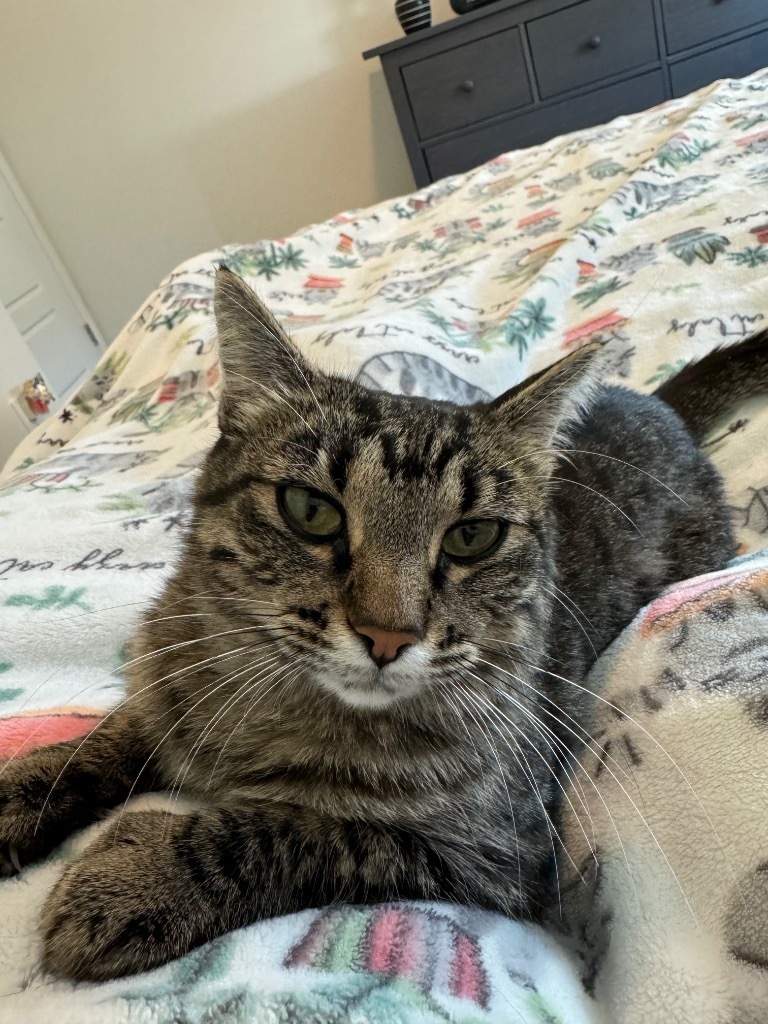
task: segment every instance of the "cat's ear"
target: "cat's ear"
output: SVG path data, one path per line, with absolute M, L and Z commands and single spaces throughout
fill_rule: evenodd
M 488 416 L 494 430 L 507 431 L 517 447 L 544 463 L 553 463 L 556 446 L 567 439 L 568 429 L 587 411 L 599 391 L 598 385 L 603 362 L 601 355 L 604 347 L 601 342 L 591 342 L 512 388 L 488 405 Z
M 269 408 L 287 404 L 291 393 L 307 390 L 314 375 L 306 362 L 275 319 L 249 286 L 236 274 L 224 266 L 219 266 L 215 277 L 214 308 L 218 336 L 223 383 L 219 409 L 219 425 L 224 435 L 246 431 L 255 418 Z

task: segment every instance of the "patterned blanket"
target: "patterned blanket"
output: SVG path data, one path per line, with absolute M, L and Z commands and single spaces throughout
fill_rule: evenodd
M 87 732 L 120 696 L 124 646 L 144 606 L 168 573 L 188 512 L 187 497 L 202 455 L 215 436 L 218 366 L 211 303 L 213 264 L 223 259 L 258 289 L 312 361 L 350 373 L 369 387 L 470 401 L 496 394 L 592 336 L 607 338 L 612 376 L 647 391 L 689 359 L 765 326 L 764 264 L 768 264 L 768 73 L 738 82 L 725 82 L 654 110 L 497 159 L 476 170 L 367 210 L 347 212 L 285 240 L 233 246 L 189 260 L 168 276 L 119 335 L 86 385 L 18 449 L 0 476 L 0 757 Z M 70 986 L 42 977 L 37 965 L 36 914 L 62 862 L 91 837 L 79 836 L 47 862 L 0 886 L 3 914 L 0 964 L 0 1021 L 198 1022 L 351 1021 L 695 1022 L 699 1024 L 762 1024 L 768 1017 L 768 846 L 765 658 L 768 561 L 759 559 L 675 589 L 646 609 L 594 668 L 603 688 L 581 772 L 572 781 L 566 811 L 559 911 L 547 930 L 455 908 L 413 905 L 315 911 L 245 929 L 152 974 L 104 986 Z M 754 400 L 721 421 L 707 447 L 725 475 L 744 554 L 762 547 L 768 534 L 768 404 Z
M 725 570 L 675 586 L 645 609 L 595 666 L 590 682 L 602 687 L 591 731 L 594 738 L 571 787 L 562 831 L 568 853 L 562 860 L 563 913 L 554 915 L 553 927 L 567 931 L 582 965 L 582 978 L 609 1020 L 630 1024 L 766 1024 L 768 1007 L 768 549 Z

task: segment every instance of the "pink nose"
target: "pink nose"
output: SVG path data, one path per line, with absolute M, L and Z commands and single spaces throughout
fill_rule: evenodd
M 406 647 L 412 645 L 418 641 L 418 637 L 410 632 L 401 632 L 389 631 L 368 625 L 358 625 L 352 624 L 355 631 L 363 637 L 371 657 L 380 668 L 394 661 Z

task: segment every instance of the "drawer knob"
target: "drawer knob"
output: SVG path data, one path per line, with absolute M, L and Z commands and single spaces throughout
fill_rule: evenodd
M 462 82 L 461 86 L 461 90 L 466 93 L 472 93 L 476 85 L 472 79 L 467 79 Z
M 589 39 L 587 44 L 589 48 L 595 50 L 599 48 L 602 44 L 602 40 L 599 35 L 595 35 Z

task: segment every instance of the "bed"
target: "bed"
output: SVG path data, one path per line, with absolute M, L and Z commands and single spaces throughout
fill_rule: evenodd
M 189 513 L 188 498 L 202 456 L 214 438 L 219 370 L 211 304 L 214 266 L 223 261 L 255 286 L 311 361 L 349 374 L 369 387 L 470 402 L 493 396 L 592 337 L 606 340 L 611 377 L 649 391 L 690 359 L 767 326 L 768 299 L 768 72 L 739 81 L 725 81 L 652 110 L 517 152 L 408 196 L 344 213 L 286 239 L 231 246 L 190 259 L 169 274 L 117 337 L 88 382 L 18 448 L 0 475 L 0 759 L 87 732 L 120 697 L 126 640 L 170 569 Z M 558 906 L 546 926 L 518 923 L 468 909 L 422 904 L 320 909 L 243 929 L 152 973 L 100 986 L 72 986 L 41 974 L 34 923 L 45 895 L 65 863 L 95 831 L 74 838 L 46 862 L 1 885 L 0 1021 L 133 1022 L 414 1021 L 494 1022 L 763 1024 L 768 1016 L 768 557 L 768 409 L 756 398 L 715 425 L 706 447 L 726 478 L 741 554 L 729 569 L 673 587 L 644 611 L 593 668 L 602 689 L 590 744 L 565 806 Z

